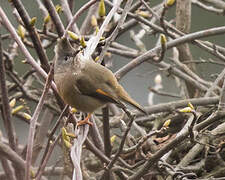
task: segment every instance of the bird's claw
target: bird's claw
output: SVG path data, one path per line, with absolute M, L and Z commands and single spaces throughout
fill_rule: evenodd
M 91 117 L 88 116 L 83 120 L 78 121 L 77 126 L 78 127 L 82 125 L 88 124 L 88 125 L 92 126 L 93 124 L 93 123 L 89 121 L 89 118 Z

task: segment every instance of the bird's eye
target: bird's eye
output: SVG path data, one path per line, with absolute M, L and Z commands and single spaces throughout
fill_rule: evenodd
M 64 58 L 65 61 L 69 60 L 69 55 L 66 55 Z

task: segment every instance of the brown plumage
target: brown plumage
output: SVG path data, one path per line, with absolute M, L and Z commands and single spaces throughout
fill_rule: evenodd
M 66 103 L 75 108 L 83 112 L 92 113 L 98 108 L 110 102 L 117 104 L 124 102 L 133 106 L 144 113 L 145 111 L 136 101 L 132 99 L 124 89 L 118 82 L 114 75 L 110 70 L 103 66 L 95 62 L 91 59 L 86 59 L 79 53 L 77 55 L 67 39 L 60 39 L 55 49 L 55 65 L 54 69 L 55 73 L 54 77 L 59 93 Z

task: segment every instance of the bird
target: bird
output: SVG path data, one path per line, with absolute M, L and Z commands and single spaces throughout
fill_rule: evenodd
M 116 104 L 120 106 L 122 102 L 130 105 L 134 107 L 140 111 L 146 114 L 145 109 L 129 96 L 129 95 L 126 91 L 119 83 L 112 71 L 100 64 L 95 62 L 91 57 L 86 57 L 82 54 L 82 50 L 78 52 L 75 48 L 74 49 L 67 38 L 63 37 L 58 39 L 57 43 L 54 50 L 55 51 L 54 74 L 54 80 L 56 84 L 58 92 L 62 99 L 68 104 L 81 112 L 88 113 L 88 115 L 85 119 L 78 122 L 78 126 L 85 124 L 92 124 L 89 119 L 94 111 L 108 103 L 112 103 Z

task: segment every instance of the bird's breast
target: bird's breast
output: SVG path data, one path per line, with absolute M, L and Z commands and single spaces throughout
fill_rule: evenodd
M 77 75 L 75 72 L 67 73 L 54 74 L 56 75 L 54 76 L 57 88 L 60 95 L 65 102 L 66 103 L 73 107 L 74 107 L 78 110 L 82 111 L 83 112 L 92 112 L 94 111 L 105 104 L 105 102 L 90 96 L 82 94 L 82 92 L 80 92 L 76 85 L 77 81 Z

